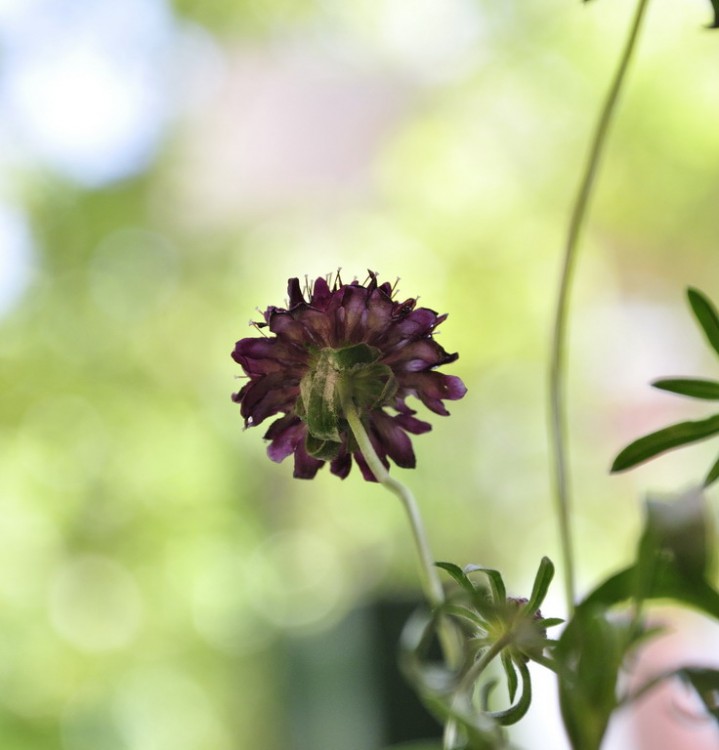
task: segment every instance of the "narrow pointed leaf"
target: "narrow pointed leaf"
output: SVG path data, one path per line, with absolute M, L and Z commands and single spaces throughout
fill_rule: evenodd
M 707 438 L 719 433 L 719 414 L 703 420 L 682 422 L 663 429 L 645 436 L 633 442 L 619 453 L 611 468 L 611 472 L 619 472 L 633 467 L 662 453 L 671 449 Z
M 472 582 L 461 568 L 453 563 L 445 562 L 436 562 L 435 565 L 444 570 L 463 588 L 469 593 L 474 596 L 476 593 L 476 588 Z
M 711 485 L 715 481 L 719 478 L 719 457 L 714 465 L 713 465 L 704 481 L 704 486 L 707 487 Z
M 468 622 L 476 628 L 482 629 L 487 626 L 485 622 L 473 609 L 463 606 L 454 605 L 450 603 L 446 603 L 442 605 L 442 611 L 443 613 Z
M 689 581 L 679 576 L 668 561 L 660 561 L 657 566 L 657 570 L 651 589 L 644 597 L 649 600 L 675 600 L 719 620 L 719 593 L 708 583 L 704 580 Z M 629 600 L 635 596 L 637 575 L 636 568 L 632 566 L 610 577 L 591 593 L 581 604 L 580 608 L 590 608 L 596 606 L 608 608 L 623 601 Z
M 528 601 L 523 608 L 528 612 L 534 612 L 539 609 L 547 593 L 550 584 L 554 575 L 554 566 L 550 559 L 545 556 L 541 561 L 535 579 L 531 595 Z
M 706 296 L 701 292 L 694 288 L 689 288 L 687 291 L 688 298 L 694 314 L 702 328 L 708 341 L 717 354 L 719 354 L 719 316 L 715 308 Z
M 711 400 L 719 400 L 719 382 L 705 379 L 683 378 L 675 378 L 671 379 L 661 379 L 653 382 L 652 386 L 656 388 L 678 394 L 700 399 Z
M 493 597 L 494 603 L 500 606 L 506 602 L 506 589 L 500 572 L 496 570 L 473 564 L 468 564 L 464 569 L 465 574 L 478 571 L 483 573 L 488 577 Z
M 505 710 L 494 712 L 490 712 L 489 715 L 502 726 L 508 726 L 516 723 L 525 716 L 531 704 L 532 697 L 531 678 L 526 663 L 522 660 L 516 662 L 516 666 L 520 674 L 521 680 L 521 693 L 517 703 Z
M 503 650 L 501 654 L 502 665 L 506 676 L 510 703 L 514 702 L 515 697 L 518 686 L 518 680 L 515 667 L 511 656 L 507 650 Z
M 564 623 L 566 621 L 562 618 L 558 618 L 544 618 L 537 622 L 543 628 L 547 629 Z

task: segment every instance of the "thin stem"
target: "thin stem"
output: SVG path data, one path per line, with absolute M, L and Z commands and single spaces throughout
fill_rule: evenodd
M 351 398 L 346 396 L 343 399 L 343 412 L 363 456 L 373 474 L 379 483 L 388 489 L 399 498 L 407 513 L 420 564 L 420 575 L 423 591 L 432 610 L 445 602 L 444 592 L 435 566 L 418 506 L 411 491 L 404 485 L 391 476 L 378 457 Z M 461 643 L 447 619 L 440 615 L 438 619 L 438 636 L 447 665 L 451 668 L 457 668 L 461 661 Z
M 444 603 L 444 592 L 430 550 L 425 530 L 417 504 L 410 489 L 392 477 L 379 459 L 352 401 L 348 397 L 343 404 L 344 414 L 364 458 L 377 481 L 388 489 L 400 499 L 407 513 L 419 559 L 422 585 L 426 597 L 432 608 Z
M 465 699 L 471 705 L 473 687 L 485 669 L 502 651 L 511 641 L 512 635 L 507 633 L 491 645 L 472 665 L 465 674 L 456 689 L 452 700 L 451 709 L 456 712 L 461 699 Z M 458 725 L 456 719 L 451 718 L 445 726 L 443 737 L 443 750 L 452 750 L 458 738 Z
M 574 607 L 575 589 L 574 559 L 570 523 L 570 497 L 567 461 L 567 436 L 565 387 L 567 323 L 570 292 L 580 235 L 586 218 L 600 160 L 604 150 L 610 125 L 615 115 L 617 103 L 636 44 L 649 0 L 638 0 L 632 24 L 614 77 L 599 116 L 583 174 L 573 207 L 565 245 L 552 337 L 550 364 L 550 449 L 552 454 L 554 493 L 558 518 L 563 560 L 565 589 L 568 611 L 572 612 Z

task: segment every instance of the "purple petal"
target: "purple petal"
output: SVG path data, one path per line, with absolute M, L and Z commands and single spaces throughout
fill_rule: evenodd
M 303 442 L 306 436 L 306 426 L 299 418 L 291 413 L 272 423 L 272 424 L 263 437 L 272 442 L 268 447 L 267 452 L 271 460 L 278 463 L 295 451 L 297 445 Z
M 393 371 L 420 372 L 456 360 L 458 355 L 450 355 L 435 341 L 429 337 L 408 343 L 404 346 L 396 349 L 388 356 L 382 357 L 382 362 L 392 367 Z
M 294 453 L 295 455 L 293 477 L 303 479 L 312 479 L 320 468 L 324 465 L 324 461 L 312 457 L 307 453 L 303 440 L 296 447 Z
M 331 298 L 332 294 L 326 281 L 322 276 L 316 279 L 314 285 L 310 305 L 323 311 L 325 309 Z
M 377 480 L 367 464 L 362 454 L 358 451 L 356 451 L 353 456 L 363 476 L 366 481 L 376 482 Z M 384 466 L 389 470 L 389 463 L 386 458 L 380 458 Z
M 277 372 L 262 377 L 258 380 L 247 383 L 238 394 L 233 395 L 233 400 L 241 404 L 241 413 L 247 424 L 257 425 L 270 415 L 280 412 L 289 412 L 296 401 L 299 394 L 299 382 L 290 380 L 284 372 Z
M 431 371 L 407 374 L 403 374 L 397 379 L 401 390 L 413 393 L 431 410 L 441 415 L 449 415 L 441 400 L 456 400 L 462 398 L 467 390 L 460 378 Z
M 246 338 L 238 341 L 232 354 L 232 358 L 239 363 L 250 377 L 257 377 L 281 370 L 285 372 L 297 370 L 291 374 L 301 377 L 305 358 L 302 353 L 285 346 L 281 340 L 261 337 L 259 338 Z
M 380 343 L 386 335 L 388 330 L 393 324 L 392 317 L 393 303 L 380 288 L 373 292 L 368 302 L 366 320 L 367 342 L 374 345 L 376 342 Z
M 372 413 L 371 418 L 372 424 L 375 434 L 382 445 L 387 455 L 399 466 L 405 468 L 415 468 L 416 461 L 410 438 L 398 423 L 392 417 L 379 410 Z
M 297 322 L 303 326 L 305 345 L 311 344 L 318 347 L 335 346 L 335 335 L 334 320 L 333 316 L 329 316 L 323 311 L 313 309 L 308 307 L 294 313 Z
M 289 309 L 291 310 L 299 305 L 306 304 L 302 291 L 300 283 L 298 278 L 291 278 L 288 282 L 288 287 Z
M 396 321 L 392 331 L 392 339 L 389 343 L 390 345 L 404 339 L 408 339 L 412 340 L 424 337 L 429 336 L 433 331 L 446 317 L 446 315 L 439 316 L 436 312 L 428 308 L 423 307 L 413 310 L 401 320 Z
M 420 420 L 408 414 L 400 414 L 395 416 L 394 417 L 394 421 L 402 427 L 405 431 L 418 435 L 431 431 L 432 427 L 430 423 Z
M 358 285 L 353 284 L 345 287 L 341 306 L 337 312 L 337 333 L 342 344 L 357 343 L 364 341 L 367 328 L 368 311 L 367 306 L 367 289 Z
M 303 346 L 307 343 L 305 338 L 306 334 L 304 326 L 294 318 L 293 314 L 283 310 L 276 310 L 270 317 L 268 323 L 270 331 L 288 342 L 299 346 Z
M 346 478 L 350 472 L 352 464 L 352 455 L 344 448 L 336 458 L 331 461 L 330 468 L 331 472 L 342 479 Z

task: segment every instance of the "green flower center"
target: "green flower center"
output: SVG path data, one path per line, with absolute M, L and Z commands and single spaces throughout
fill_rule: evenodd
M 314 457 L 329 461 L 338 454 L 343 436 L 348 429 L 344 414 L 344 404 L 352 403 L 361 416 L 392 402 L 397 390 L 396 380 L 390 367 L 379 362 L 381 351 L 364 343 L 338 349 L 324 348 L 313 354 L 308 372 L 300 381 L 300 394 L 296 407 L 297 413 L 308 425 L 307 451 Z

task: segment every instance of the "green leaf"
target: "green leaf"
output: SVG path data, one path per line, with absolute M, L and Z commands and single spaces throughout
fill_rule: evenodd
M 509 744 L 502 728 L 489 713 L 480 711 L 473 705 L 469 695 L 455 696 L 457 674 L 455 670 L 430 659 L 428 655 L 435 640 L 438 621 L 438 611 L 431 613 L 421 609 L 412 615 L 403 630 L 400 642 L 400 665 L 405 675 L 429 710 L 443 723 L 450 719 L 456 720 L 460 727 L 465 750 L 509 750 Z M 447 565 L 456 572 L 457 566 Z
M 668 553 L 671 557 L 676 570 L 689 581 L 706 577 L 711 567 L 714 544 L 710 540 L 714 535 L 703 494 L 696 490 L 690 490 L 671 502 L 661 501 L 649 498 L 646 503 L 647 516 L 644 535 L 640 547 L 639 560 L 640 564 L 653 564 L 658 553 Z
M 682 422 L 660 430 L 645 436 L 635 441 L 621 451 L 615 459 L 610 472 L 619 472 L 633 467 L 666 451 L 690 443 L 705 439 L 719 433 L 719 414 L 703 420 Z
M 551 628 L 564 623 L 566 621 L 562 618 L 553 617 L 555 618 L 543 618 L 537 622 L 538 624 L 545 629 Z
M 548 557 L 544 556 L 541 561 L 534 581 L 532 592 L 528 601 L 524 606 L 525 611 L 532 613 L 536 612 L 540 607 L 546 595 L 554 575 L 554 566 L 552 562 Z
M 715 481 L 719 478 L 719 457 L 714 465 L 713 465 L 704 481 L 704 487 L 708 487 Z
M 305 441 L 305 446 L 308 453 L 315 458 L 327 461 L 331 461 L 338 456 L 341 447 L 341 443 L 336 442 L 329 440 L 322 440 L 313 436 L 309 432 Z
M 719 382 L 706 379 L 682 378 L 675 378 L 671 379 L 661 379 L 654 381 L 651 385 L 656 388 L 678 394 L 700 399 L 711 400 L 719 400 Z
M 520 696 L 516 704 L 504 710 L 489 713 L 489 716 L 503 726 L 508 726 L 516 723 L 522 719 L 526 714 L 531 704 L 532 695 L 531 678 L 525 660 L 518 660 L 515 663 L 520 674 L 522 687 Z
M 689 287 L 687 291 L 687 295 L 694 314 L 702 328 L 709 343 L 718 355 L 719 353 L 719 316 L 716 310 L 710 301 L 702 292 L 697 289 Z M 718 25 L 716 14 L 719 7 L 719 0 L 711 0 L 715 10 L 715 17 L 714 26 Z
M 511 655 L 506 649 L 501 652 L 501 661 L 507 680 L 507 685 L 510 703 L 513 703 L 516 693 L 518 685 L 518 681 L 515 667 Z
M 711 0 L 712 5 L 714 13 L 714 18 L 713 22 L 709 28 L 719 28 L 719 0 Z
M 332 359 L 336 367 L 341 370 L 347 370 L 357 365 L 371 364 L 377 361 L 381 355 L 380 349 L 362 343 L 338 349 L 332 351 Z
M 436 562 L 435 566 L 444 570 L 464 589 L 473 596 L 476 594 L 476 589 L 474 584 L 460 567 L 452 563 L 446 562 Z
M 352 400 L 363 415 L 391 402 L 397 391 L 398 386 L 392 370 L 389 366 L 378 363 L 357 364 L 342 375 L 352 395 Z
M 719 620 L 719 593 L 706 581 L 713 551 L 716 546 L 703 497 L 699 491 L 693 490 L 669 502 L 647 500 L 645 525 L 638 548 L 637 563 L 605 580 L 579 605 L 551 654 L 559 674 L 560 703 L 564 722 L 574 750 L 599 750 L 611 714 L 622 703 L 617 696 L 618 677 L 627 656 L 640 642 L 658 634 L 659 630 L 645 627 L 639 617 L 615 619 L 608 616 L 608 609 L 633 599 L 639 605 L 642 601 L 669 599 L 696 609 Z M 706 687 L 714 682 L 703 682 L 700 687 L 709 700 L 714 695 Z M 651 687 L 648 682 L 632 699 Z
M 598 607 L 606 609 L 633 598 L 637 601 L 670 599 L 696 609 L 719 620 L 719 594 L 707 581 L 716 544 L 713 526 L 707 512 L 701 492 L 690 491 L 673 502 L 648 501 L 645 527 L 639 544 L 636 564 L 612 576 L 602 583 L 579 605 L 579 609 Z
M 553 652 L 559 672 L 559 688 L 560 706 L 564 724 L 573 750 L 599 750 L 612 713 L 618 705 L 617 692 L 617 680 L 625 656 L 635 642 L 634 631 L 624 622 L 608 618 L 603 608 L 584 606 L 576 610 Z
M 464 571 L 466 574 L 479 571 L 485 574 L 489 581 L 494 603 L 499 606 L 503 605 L 506 601 L 506 589 L 500 572 L 496 570 L 473 564 L 469 564 L 465 566 Z
M 719 593 L 704 580 L 688 581 L 679 575 L 666 559 L 660 562 L 650 591 L 644 598 L 648 600 L 672 600 L 703 612 L 719 621 Z M 607 579 L 599 586 L 582 602 L 581 607 L 603 606 L 610 607 L 633 598 L 635 594 L 637 573 L 635 566 L 631 566 Z
M 318 441 L 341 442 L 339 425 L 342 414 L 339 392 L 339 373 L 334 364 L 334 352 L 330 349 L 323 349 L 312 366 L 300 382 L 299 414 L 307 424 L 309 434 Z
M 448 601 L 442 605 L 441 610 L 444 614 L 450 615 L 460 620 L 468 621 L 473 627 L 483 629 L 486 627 L 486 622 L 477 614 L 475 610 L 469 608 L 461 605 L 456 605 Z

